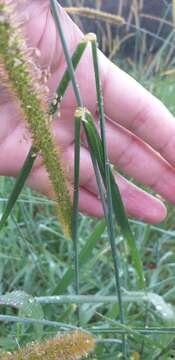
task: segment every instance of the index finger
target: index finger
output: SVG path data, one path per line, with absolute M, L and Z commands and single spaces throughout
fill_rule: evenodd
M 175 120 L 173 116 L 161 102 L 130 76 L 124 72 L 111 62 L 102 54 L 100 56 L 100 63 L 103 76 L 103 89 L 105 113 L 111 120 L 120 124 L 142 139 L 158 152 L 170 163 L 174 166 L 175 164 Z

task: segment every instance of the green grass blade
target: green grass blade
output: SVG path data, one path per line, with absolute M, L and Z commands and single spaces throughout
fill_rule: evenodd
M 61 23 L 60 18 L 58 14 L 58 5 L 56 0 L 50 0 L 50 4 L 52 13 L 54 18 L 56 27 L 59 35 L 63 50 L 65 58 L 67 65 L 68 70 L 72 84 L 77 103 L 77 105 L 81 107 L 82 105 L 81 97 L 75 76 L 73 65 L 70 57 L 67 45 L 65 39 L 64 34 Z
M 98 166 L 96 159 L 96 157 L 94 155 L 92 147 L 89 147 L 89 149 L 93 166 L 95 175 L 98 188 L 100 197 L 102 204 L 105 217 L 107 218 L 107 209 L 105 197 L 104 191 L 104 187 L 103 187 L 99 171 Z M 78 108 L 78 110 L 77 110 L 80 117 L 81 121 L 83 121 L 83 127 L 84 125 L 84 108 Z
M 92 150 L 90 149 L 89 149 L 94 170 L 96 181 L 97 184 L 100 197 L 103 208 L 104 215 L 107 220 L 108 216 L 108 211 L 105 196 L 106 198 L 106 196 L 102 182 L 99 170 L 97 161 L 94 155 Z
M 103 156 L 105 160 L 105 162 L 104 166 L 105 170 L 106 182 L 109 181 L 109 177 L 108 164 L 109 164 L 108 157 L 107 146 L 106 139 L 105 122 L 105 118 L 103 102 L 102 90 L 101 85 L 99 68 L 98 59 L 98 53 L 96 36 L 94 34 L 94 39 L 92 39 L 91 43 L 93 60 L 95 79 L 96 87 L 97 99 L 99 116 L 100 124 L 101 136 L 101 140 L 103 152 Z
M 115 276 L 116 287 L 118 300 L 119 311 L 119 315 L 121 323 L 124 324 L 124 313 L 122 299 L 121 288 L 119 270 L 119 261 L 118 256 L 116 251 L 115 236 L 115 232 L 113 222 L 113 215 L 112 217 L 113 211 L 112 200 L 111 195 L 110 182 L 106 181 L 107 180 L 106 175 L 104 181 L 104 182 L 108 183 L 107 190 L 107 211 L 104 211 L 105 216 L 106 220 L 108 233 L 110 242 L 112 255 L 113 259 Z M 124 359 L 127 359 L 127 353 L 126 346 L 125 335 L 122 335 L 122 348 Z M 89 141 L 88 145 L 91 150 L 91 156 L 93 164 L 93 166 L 96 160 L 92 150 L 91 144 Z M 101 197 L 101 185 L 99 188 L 99 183 L 98 183 L 96 171 L 95 172 L 96 178 L 99 191 Z
M 126 215 L 124 206 L 121 197 L 119 189 L 115 181 L 111 168 L 110 169 L 110 176 L 111 190 L 113 202 L 113 207 L 115 216 L 118 223 L 121 228 L 123 234 L 127 241 L 130 251 L 135 269 L 137 273 L 139 282 L 139 286 L 143 288 L 144 286 L 144 278 L 139 253 L 136 245 L 135 240 L 130 228 L 127 216 Z M 104 165 L 103 152 L 101 140 L 93 121 L 91 114 L 87 110 L 85 113 L 85 118 L 84 125 L 87 137 L 90 143 L 97 160 L 102 177 L 104 180 L 104 184 L 106 187 L 105 180 L 105 172 Z
M 121 323 L 124 324 L 124 311 L 122 303 L 122 299 L 120 279 L 119 261 L 115 241 L 115 233 L 113 219 L 113 208 L 111 187 L 110 174 L 110 165 L 108 157 L 108 152 L 107 147 L 105 125 L 105 117 L 104 112 L 103 99 L 101 85 L 99 68 L 98 59 L 98 54 L 96 36 L 94 38 L 91 42 L 94 68 L 95 78 L 97 97 L 98 109 L 99 113 L 101 136 L 101 140 L 103 155 L 104 173 L 105 177 L 104 178 L 105 182 L 108 212 L 107 215 L 108 222 L 107 223 L 109 237 L 111 248 L 114 266 L 116 286 L 119 305 L 119 314 Z M 126 339 L 124 335 L 122 338 L 122 350 L 124 359 L 127 359 L 127 350 Z
M 70 330 L 77 329 L 77 327 L 72 325 L 66 324 L 59 322 L 47 320 L 43 319 L 43 320 L 31 318 L 29 317 L 12 316 L 10 315 L 1 315 L 0 313 L 0 322 L 10 322 L 26 324 L 35 324 L 45 326 L 60 328 L 60 330 Z
M 86 244 L 81 251 L 79 255 L 79 266 L 82 268 L 88 261 L 91 257 L 92 256 L 92 252 L 95 246 L 97 241 L 101 236 L 105 230 L 106 224 L 105 220 L 104 219 L 100 221 L 99 221 L 96 226 L 94 230 L 90 236 L 87 240 Z M 72 266 L 71 265 L 63 276 L 61 280 L 54 290 L 53 295 L 58 295 L 64 293 L 72 282 L 74 277 L 74 272 L 72 268 Z
M 113 174 L 111 169 L 110 171 L 111 185 L 113 200 L 114 211 L 116 218 L 117 221 L 120 226 L 124 236 L 127 241 L 130 251 L 133 263 L 134 266 L 137 274 L 138 275 L 139 283 L 138 282 L 139 287 L 144 288 L 145 286 L 145 281 L 141 261 L 135 240 L 135 239 L 131 230 L 122 200 L 119 189 L 117 185 Z
M 0 231 L 2 228 L 5 224 L 22 190 L 25 182 L 31 170 L 33 165 L 36 158 L 35 152 L 33 147 L 31 147 L 31 148 L 24 163 L 23 167 L 16 179 L 15 184 L 6 204 L 5 209 L 1 218 L 0 223 Z
M 154 327 L 140 328 L 134 327 L 130 328 L 125 325 L 123 325 L 119 323 L 118 326 L 118 328 L 110 327 L 112 328 L 101 328 L 103 327 L 93 329 L 93 328 L 90 330 L 90 328 L 86 328 L 86 330 L 87 330 L 91 331 L 91 332 L 112 334 L 113 333 L 127 333 L 136 331 L 140 333 L 140 334 L 149 335 L 155 335 L 157 336 L 159 334 L 170 334 L 174 335 L 175 333 L 175 328 L 171 327 Z M 160 344 L 160 348 L 164 347 L 159 343 Z
M 66 70 L 59 85 L 58 86 L 55 93 L 55 96 L 49 106 L 49 112 L 50 114 L 54 114 L 57 110 L 57 108 L 62 99 L 69 84 L 71 78 L 70 77 L 70 73 L 67 68 Z M 77 46 L 71 58 L 71 60 L 73 67 L 74 71 L 76 69 L 83 55 L 87 45 L 89 41 L 88 35 L 89 34 L 85 35 Z

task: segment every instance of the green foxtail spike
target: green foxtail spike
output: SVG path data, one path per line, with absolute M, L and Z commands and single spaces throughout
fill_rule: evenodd
M 47 113 L 47 109 L 48 105 L 46 99 L 46 95 L 41 84 L 36 79 L 36 66 L 32 66 L 32 62 L 26 45 L 21 33 L 17 15 L 11 0 L 6 5 L 5 1 L 0 0 L 0 74 L 7 87 L 15 97 L 23 117 L 27 123 L 32 135 L 33 145 L 37 152 L 41 152 L 44 164 L 47 170 L 53 189 L 55 196 L 57 213 L 65 234 L 70 236 L 71 232 L 71 202 L 66 179 L 60 157 L 60 152 L 56 146 L 52 135 L 49 128 L 49 117 Z
M 77 330 L 77 331 L 72 332 L 41 342 L 34 342 L 19 350 L 13 353 L 5 353 L 0 355 L 1 360 L 76 360 L 88 355 L 87 354 L 94 349 L 95 342 L 92 336 L 88 333 L 81 331 Z

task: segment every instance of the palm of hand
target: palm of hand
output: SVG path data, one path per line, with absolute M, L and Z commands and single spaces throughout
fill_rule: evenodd
M 170 176 L 174 179 L 174 170 L 148 146 L 138 136 L 155 147 L 155 140 L 150 139 L 149 134 L 143 135 L 139 133 L 138 127 L 134 128 L 135 135 L 129 132 L 130 128 L 126 120 L 132 111 L 134 119 L 134 106 L 136 106 L 136 99 L 132 99 L 135 95 L 132 90 L 136 89 L 138 93 L 138 105 L 144 96 L 149 98 L 145 103 L 145 108 L 147 103 L 153 101 L 143 89 L 118 69 L 109 63 L 101 53 L 100 58 L 102 84 L 104 88 L 104 102 L 106 106 L 105 110 L 112 120 L 113 114 L 107 102 L 111 102 L 111 107 L 118 106 L 118 118 L 115 124 L 108 120 L 107 129 L 107 136 L 111 163 L 117 164 L 130 175 L 147 185 L 152 185 L 153 181 L 149 183 L 150 172 L 142 162 L 153 164 L 156 169 L 154 174 L 155 184 L 158 171 L 166 169 Z M 57 86 L 65 68 L 65 62 L 50 10 L 48 1 L 35 0 L 18 6 L 23 17 L 27 16 L 25 20 L 25 26 L 24 30 L 29 45 L 40 50 L 41 55 L 37 60 L 42 69 L 50 68 L 51 74 L 48 83 L 51 96 Z M 31 144 L 30 137 L 25 124 L 16 110 L 16 106 L 10 98 L 1 97 L 0 104 L 2 122 L 0 140 L 1 145 L 0 160 L 0 174 L 16 176 L 24 161 Z M 71 187 L 73 167 L 74 131 L 73 116 L 76 106 L 75 98 L 70 86 L 61 104 L 61 116 L 54 119 L 52 126 L 54 135 L 60 148 L 66 173 Z M 128 182 L 118 174 L 117 178 L 125 204 L 130 214 L 152 222 L 160 220 L 165 214 L 165 208 L 160 202 Z M 84 144 L 81 148 L 80 198 L 79 205 L 81 211 L 98 216 L 103 213 L 98 198 L 98 193 L 88 150 Z M 97 121 L 96 96 L 92 63 L 90 48 L 85 54 L 76 73 L 83 103 L 93 114 Z M 28 179 L 28 184 L 35 189 L 51 197 L 52 193 L 46 172 L 42 165 L 42 160 L 38 159 Z M 60 9 L 65 33 L 70 52 L 71 53 L 82 36 L 80 31 Z M 124 85 L 116 91 L 122 91 L 118 100 L 114 99 L 115 87 L 112 92 L 106 82 L 111 80 L 113 75 L 122 81 Z M 132 95 L 125 99 L 122 94 L 130 84 Z M 160 191 L 161 183 L 159 187 L 151 186 L 165 197 L 169 196 L 167 189 Z M 165 113 L 164 117 L 171 118 L 170 114 L 161 106 L 156 104 Z M 134 150 L 136 159 L 137 167 L 132 164 Z M 139 174 L 140 166 L 143 166 L 144 174 Z M 140 111 L 135 109 L 135 117 Z M 131 152 L 126 151 L 130 144 Z M 115 147 L 118 142 L 117 150 Z

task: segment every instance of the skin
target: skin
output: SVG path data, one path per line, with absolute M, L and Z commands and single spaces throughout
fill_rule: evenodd
M 149 187 L 163 198 L 175 205 L 175 122 L 173 117 L 161 102 L 154 97 L 132 78 L 108 60 L 100 51 L 99 59 L 106 120 L 106 130 L 110 162 L 115 165 L 126 174 Z M 35 60 L 42 69 L 50 68 L 51 74 L 48 82 L 50 99 L 66 67 L 62 49 L 49 6 L 49 0 L 27 0 L 23 1 L 12 1 L 17 4 L 17 9 L 23 21 L 23 30 L 29 46 L 40 50 L 40 57 L 36 56 Z M 0 144 L 0 175 L 16 176 L 20 170 L 31 144 L 30 135 L 27 130 L 25 121 L 21 118 L 13 99 L 3 92 L 2 86 L 0 84 L 0 117 L 1 121 Z M 60 116 L 55 117 L 52 126 L 54 135 L 57 143 L 60 148 L 67 178 L 71 189 L 72 185 L 74 149 L 74 122 L 73 117 L 76 107 L 76 103 L 71 85 L 67 91 L 60 108 Z M 121 175 L 115 174 L 121 192 L 124 203 L 129 215 L 148 222 L 154 223 L 163 220 L 166 215 L 166 209 L 162 201 L 150 195 L 124 179 Z M 97 217 L 102 216 L 102 209 L 98 197 L 98 193 L 90 158 L 83 132 L 82 133 L 81 157 L 80 192 L 79 206 L 80 211 Z M 76 77 L 78 82 L 83 103 L 92 113 L 96 121 L 98 120 L 95 85 L 90 47 L 85 53 L 76 72 Z M 50 197 L 53 195 L 46 171 L 42 165 L 42 159 L 38 159 L 27 181 L 30 187 Z M 59 8 L 62 24 L 69 49 L 71 54 L 83 34 L 66 14 L 60 6 Z

